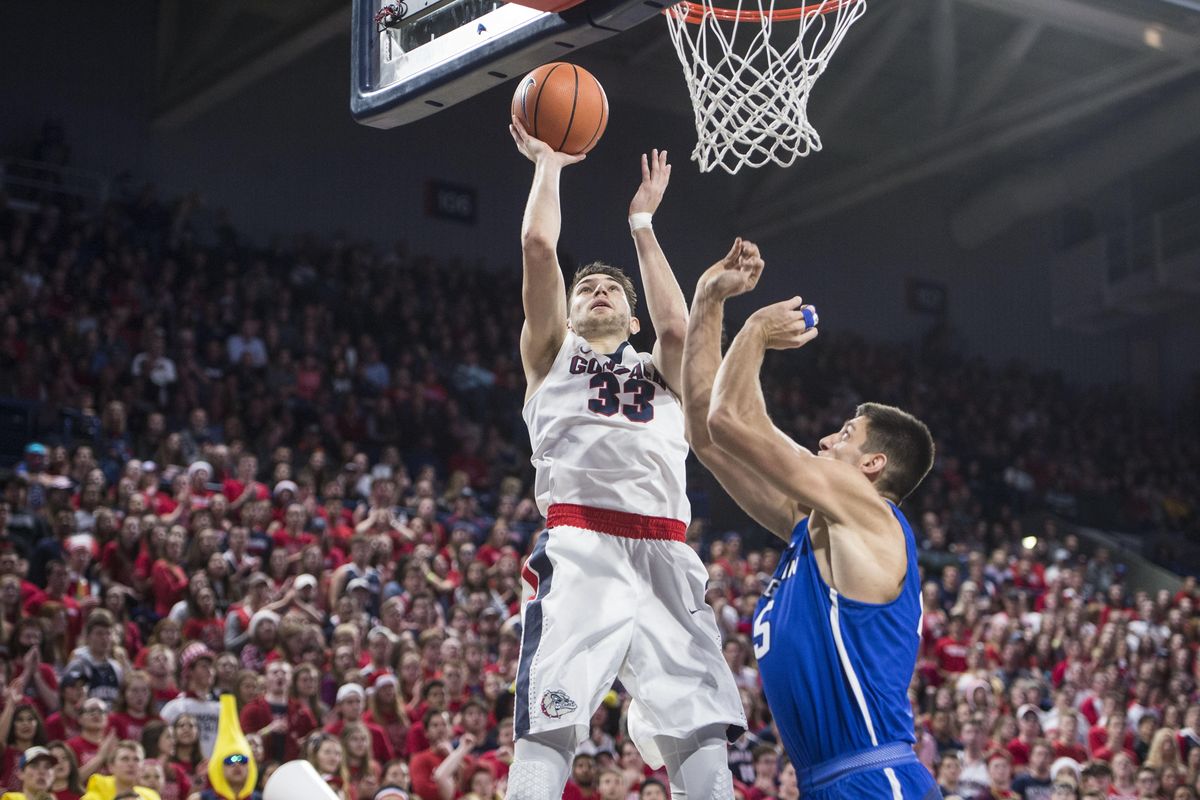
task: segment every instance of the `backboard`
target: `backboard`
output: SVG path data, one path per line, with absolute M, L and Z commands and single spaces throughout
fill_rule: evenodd
M 568 56 L 571 52 L 621 32 L 658 15 L 672 0 L 569 0 L 551 7 L 563 9 L 557 12 L 496 0 L 353 0 L 351 112 L 358 122 L 378 128 L 391 128 L 412 122 L 518 77 L 541 64 Z

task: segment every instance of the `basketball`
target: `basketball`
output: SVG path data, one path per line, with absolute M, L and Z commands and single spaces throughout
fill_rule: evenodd
M 603 134 L 608 120 L 608 103 L 604 89 L 592 74 L 584 68 L 564 62 L 553 62 L 534 69 L 521 80 L 514 94 L 511 111 L 521 122 L 530 135 L 547 143 L 555 150 L 573 155 L 589 152 L 597 143 Z

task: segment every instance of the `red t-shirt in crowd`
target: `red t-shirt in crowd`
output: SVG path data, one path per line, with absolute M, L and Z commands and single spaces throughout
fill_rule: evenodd
M 174 604 L 183 598 L 188 585 L 187 574 L 180 565 L 173 564 L 164 559 L 156 560 L 151 569 L 151 577 L 153 593 L 155 598 L 155 610 L 159 617 L 167 616 Z
M 945 636 L 938 640 L 935 650 L 935 656 L 942 671 L 951 674 L 963 673 L 967 667 L 967 655 L 969 648 L 969 643 L 949 636 Z
M 598 791 L 585 792 L 572 781 L 568 781 L 564 788 L 562 800 L 598 800 L 599 796 Z
M 1014 766 L 1023 766 L 1028 764 L 1031 747 L 1018 737 L 1008 742 L 1005 747 L 1012 756 Z
M 109 718 L 111 728 L 115 731 L 119 739 L 140 741 L 143 730 L 149 723 L 161 719 L 156 715 L 149 715 L 136 717 L 126 712 L 113 712 Z
M 65 741 L 80 734 L 81 728 L 78 718 L 68 718 L 61 711 L 53 713 L 46 719 L 45 726 L 48 741 L 60 740 Z
M 224 620 L 215 617 L 211 618 L 204 618 L 190 617 L 183 623 L 182 634 L 184 641 L 199 641 L 204 643 L 209 649 L 219 653 L 224 650 Z
M 287 731 L 283 733 L 274 733 L 263 736 L 263 743 L 268 760 L 284 762 L 299 758 L 301 752 L 299 742 L 312 731 L 317 728 L 318 724 L 310 708 L 297 700 L 289 698 L 286 704 L 286 711 L 282 714 L 277 713 L 265 697 L 260 696 L 246 705 L 240 713 L 240 724 L 245 733 L 261 731 L 277 718 L 285 718 L 287 722 Z
M 1089 759 L 1087 750 L 1081 745 L 1077 743 L 1070 744 L 1055 740 L 1053 743 L 1054 758 L 1068 757 L 1073 759 L 1082 764 L 1086 763 Z
M 75 753 L 77 762 L 81 767 L 85 764 L 99 752 L 100 747 L 100 743 L 93 743 L 81 735 L 68 739 L 65 743 Z
M 410 763 L 410 777 L 412 793 L 421 800 L 440 800 L 440 794 L 433 778 L 433 773 L 446 757 L 441 752 L 426 749 L 415 754 Z

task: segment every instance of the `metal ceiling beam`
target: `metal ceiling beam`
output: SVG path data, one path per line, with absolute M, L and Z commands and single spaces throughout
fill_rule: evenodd
M 1062 204 L 1083 196 L 1145 166 L 1200 137 L 1194 121 L 1200 117 L 1200 87 L 1192 89 L 1142 115 L 1134 115 L 1110 134 L 1072 150 L 1051 164 L 1037 164 L 1018 174 L 1008 176 L 972 196 L 960 205 L 950 224 L 955 237 L 964 247 L 975 247 L 1002 233 L 1021 219 L 1058 208 Z
M 178 40 L 181 27 L 180 0 L 162 0 L 158 6 L 158 19 L 156 49 L 155 57 L 157 86 L 160 90 L 165 84 L 168 71 L 178 48 Z
M 1172 64 L 1145 75 L 1147 69 L 1161 63 L 1161 59 L 1141 59 L 1057 88 L 926 140 L 917 149 L 904 147 L 859 169 L 847 172 L 832 180 L 812 185 L 772 204 L 753 207 L 753 217 L 738 220 L 749 236 L 765 237 L 812 223 L 861 204 L 902 187 L 933 177 L 1086 117 L 1125 100 L 1200 71 L 1200 61 Z
M 891 58 L 897 48 L 925 11 L 925 4 L 917 2 L 904 2 L 894 7 L 890 14 L 885 14 L 887 7 L 877 10 L 875 18 L 867 15 L 867 20 L 878 19 L 875 27 L 881 27 L 881 31 L 858 48 L 853 61 L 848 64 L 840 65 L 836 74 L 846 76 L 834 82 L 835 92 L 828 103 L 822 106 L 819 119 L 820 127 L 835 128 L 844 115 L 856 102 Z
M 292 62 L 335 36 L 348 36 L 350 17 L 348 8 L 341 8 L 312 21 L 295 35 L 277 44 L 187 97 L 159 112 L 153 120 L 153 128 L 160 130 L 173 128 L 193 119 L 213 107 L 235 95 L 247 86 Z
M 1041 21 L 1045 24 L 1132 49 L 1144 51 L 1154 49 L 1180 59 L 1188 58 L 1200 52 L 1200 38 L 1191 32 L 1168 27 L 1157 21 L 1098 7 L 1079 0 L 958 0 L 978 7 L 987 8 L 1006 15 Z M 1147 29 L 1156 31 L 1155 38 L 1158 43 L 1155 47 L 1148 43 Z
M 211 3 L 205 14 L 179 21 L 187 35 L 178 41 L 173 53 L 167 64 L 168 72 L 164 73 L 162 86 L 168 87 L 176 83 L 179 77 L 188 75 L 196 66 L 212 59 L 214 51 L 219 52 L 222 42 L 236 22 L 239 12 L 238 2 L 225 2 Z
M 955 122 L 962 122 L 983 110 L 1003 91 L 1022 64 L 1044 28 L 1044 23 L 1036 20 L 1026 20 L 1006 42 L 996 57 L 976 82 L 965 94 L 965 98 L 955 116 Z
M 948 123 L 955 93 L 958 59 L 953 0 L 935 0 L 935 8 L 932 17 L 931 32 L 932 46 L 930 51 L 931 59 L 933 96 L 934 100 L 933 112 L 934 124 L 937 129 L 944 129 Z

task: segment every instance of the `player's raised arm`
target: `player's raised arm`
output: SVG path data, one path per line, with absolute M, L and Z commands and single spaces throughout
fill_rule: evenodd
M 562 168 L 585 158 L 554 151 L 545 143 L 529 135 L 514 116 L 509 128 L 519 151 L 534 163 L 535 170 L 522 224 L 523 282 L 522 295 L 525 319 L 520 342 L 522 360 L 527 382 L 527 397 L 539 386 L 552 364 L 566 332 L 567 312 L 564 283 L 556 251 L 561 228 L 559 181 Z
M 735 339 L 717 373 L 708 420 L 710 436 L 721 449 L 733 455 L 758 476 L 806 509 L 818 510 L 837 522 L 859 522 L 876 519 L 881 510 L 886 511 L 882 498 L 858 467 L 832 458 L 817 458 L 771 424 L 759 380 L 765 350 L 800 348 L 817 337 L 817 329 L 810 326 L 812 308 L 803 306 L 799 297 L 764 307 L 751 316 Z
M 750 291 L 756 285 L 764 265 L 756 244 L 737 239 L 729 253 L 705 272 L 698 281 L 691 309 L 683 357 L 682 384 L 686 434 L 691 448 L 741 508 L 760 524 L 787 542 L 796 523 L 807 512 L 775 487 L 757 477 L 748 467 L 714 444 L 708 430 L 708 418 L 714 381 L 721 362 L 720 343 L 725 299 Z
M 671 168 L 667 160 L 667 151 L 654 150 L 641 158 L 641 182 L 629 206 L 629 221 L 637 252 L 650 320 L 655 332 L 654 363 L 672 389 L 680 392 L 680 371 L 688 320 L 686 300 L 653 230 L 651 220 L 661 201 L 669 183 Z

